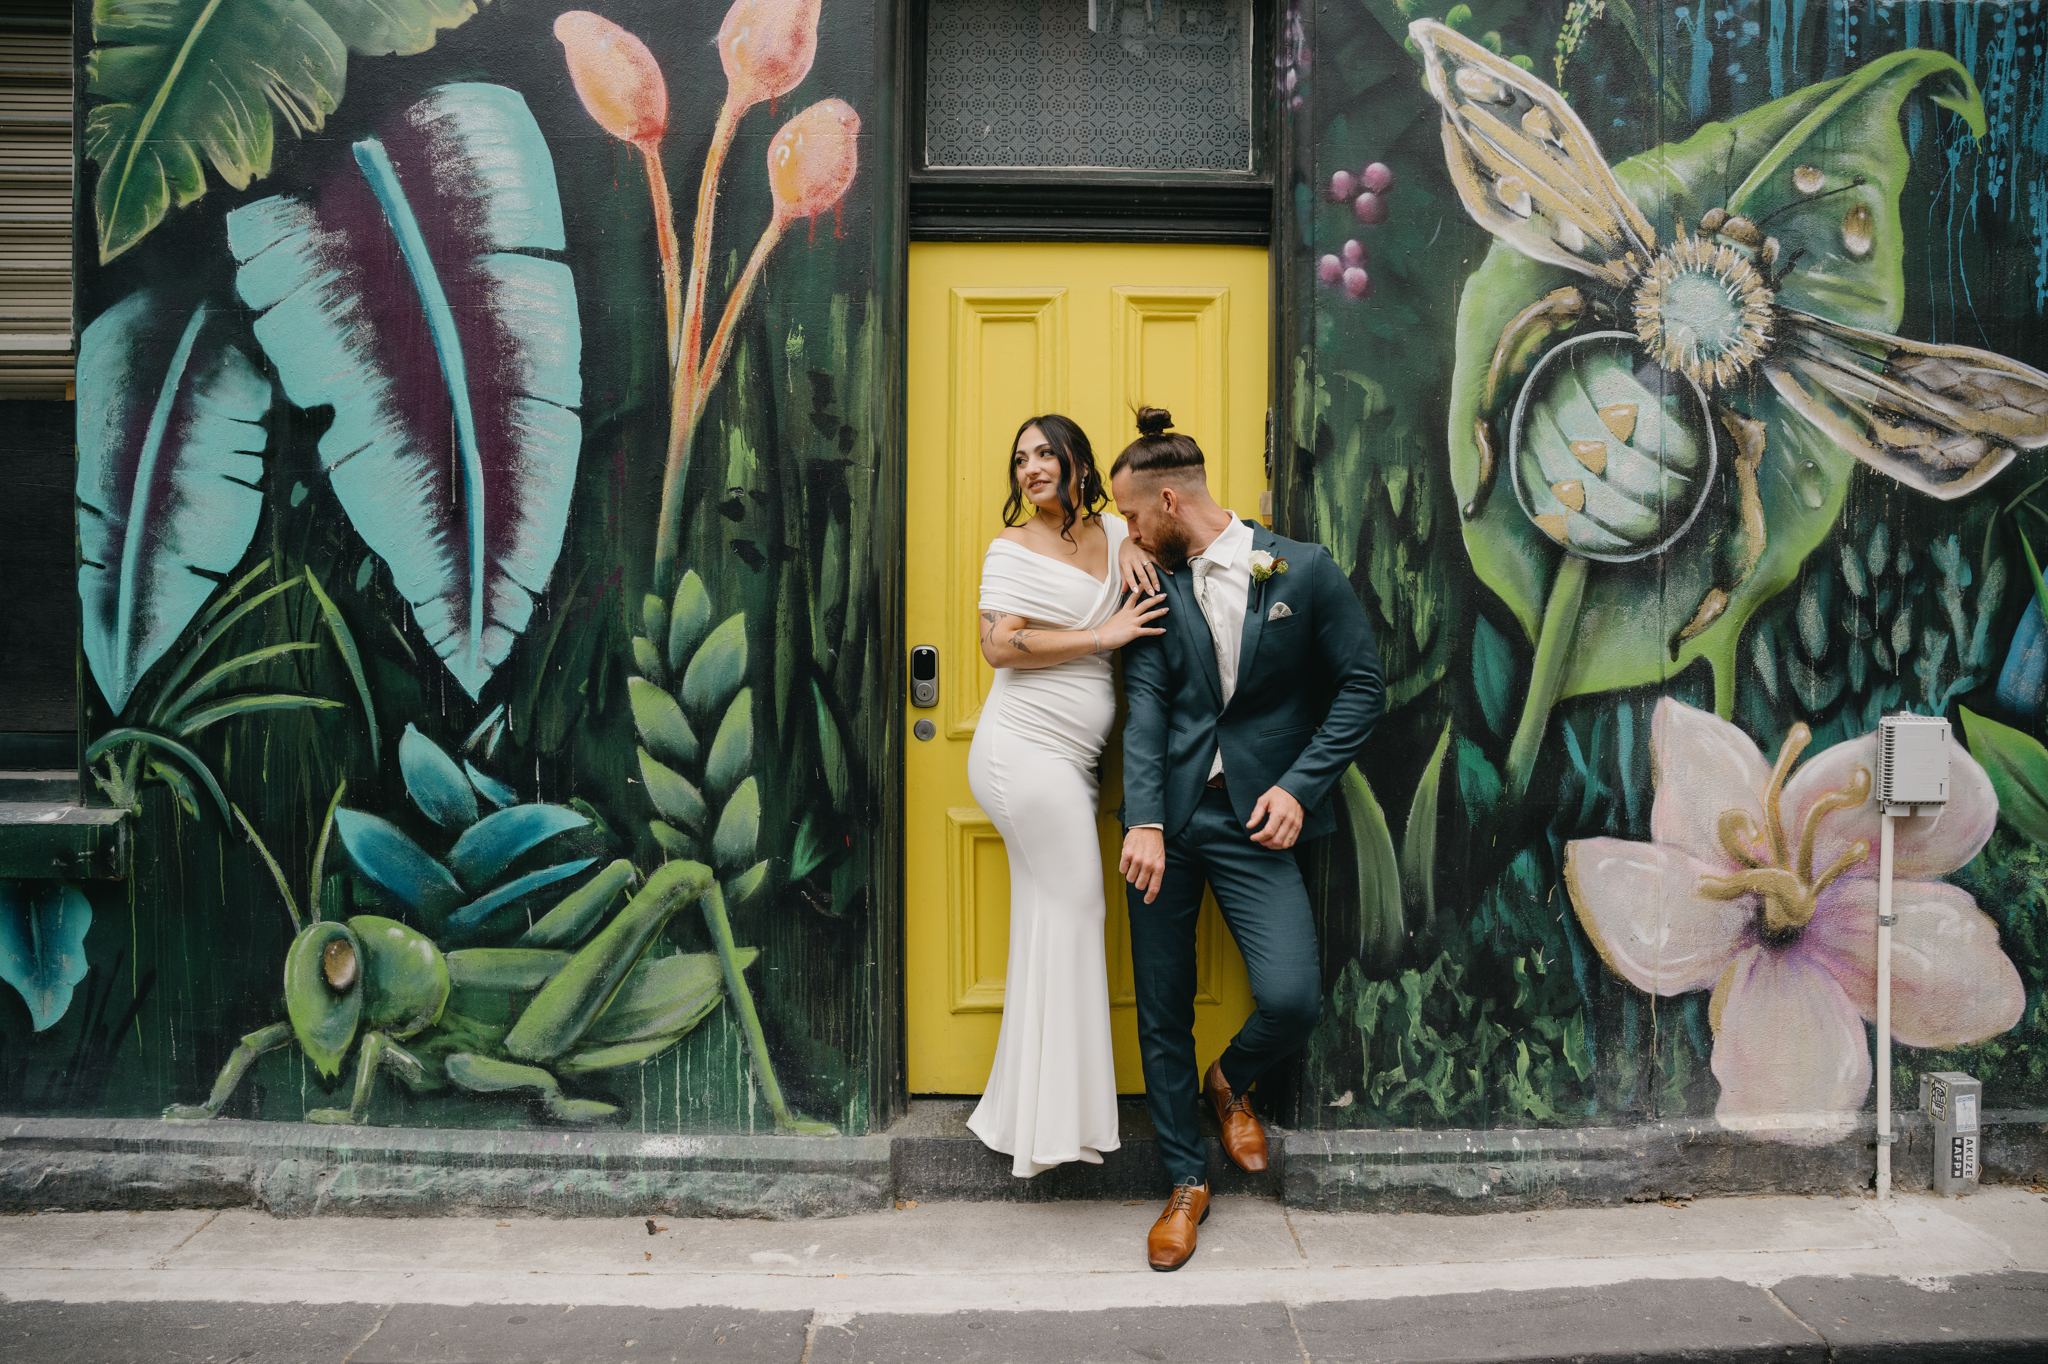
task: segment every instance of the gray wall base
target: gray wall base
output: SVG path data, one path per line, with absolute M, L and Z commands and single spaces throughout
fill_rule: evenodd
M 843 1215 L 886 1207 L 893 1195 L 888 1137 L 661 1136 L 549 1131 L 468 1131 L 325 1127 L 308 1124 L 219 1121 L 197 1125 L 146 1120 L 0 1119 L 0 1210 L 255 1206 L 283 1216 L 341 1213 L 403 1216 L 519 1211 L 563 1216 L 670 1215 L 786 1218 Z
M 1332 1211 L 1474 1211 L 1745 1193 L 1829 1194 L 1867 1191 L 1875 1184 L 1875 1118 L 1867 1115 L 1853 1132 L 1825 1145 L 1803 1145 L 1771 1140 L 1705 1123 L 1658 1122 L 1635 1127 L 1469 1131 L 1292 1131 L 1285 1136 L 1284 1197 L 1289 1206 Z M 1986 1180 L 2032 1183 L 2048 1176 L 2048 1111 L 2018 1110 L 1986 1113 L 1982 1157 Z M 1898 1115 L 1892 1186 L 1901 1193 L 1930 1188 L 1933 1153 L 1930 1125 L 1924 1115 Z
M 715 1216 L 785 1218 L 845 1215 L 888 1207 L 894 1199 L 1163 1198 L 1164 1180 L 1149 1133 L 1126 1132 L 1123 1149 L 1099 1166 L 1069 1166 L 1025 1182 L 957 1125 L 957 1115 L 919 1106 L 890 1133 L 856 1138 L 342 1128 L 290 1123 L 0 1118 L 0 1211 L 256 1206 L 280 1216 L 521 1213 L 566 1216 Z M 1219 1192 L 1282 1197 L 1289 1206 L 1328 1211 L 1487 1211 L 1739 1193 L 1859 1193 L 1872 1187 L 1875 1125 L 1868 1117 L 1856 1132 L 1825 1146 L 1798 1146 L 1725 1130 L 1713 1124 L 1654 1123 L 1632 1128 L 1477 1131 L 1270 1131 L 1273 1169 L 1257 1179 L 1240 1174 L 1212 1150 L 1211 1169 Z M 2048 1109 L 1986 1113 L 1982 1155 L 1987 1181 L 2048 1181 Z M 1904 1115 L 1894 1157 L 1895 1187 L 1903 1193 L 1928 1189 L 1933 1156 L 1930 1126 L 1918 1114 Z

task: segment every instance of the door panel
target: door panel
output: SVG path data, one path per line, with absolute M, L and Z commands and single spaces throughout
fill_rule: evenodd
M 1207 455 L 1212 493 L 1242 515 L 1255 515 L 1263 489 L 1267 359 L 1267 256 L 1261 249 L 1236 247 L 918 243 L 910 251 L 908 532 L 905 546 L 908 642 L 940 650 L 938 705 L 908 710 L 907 725 L 929 719 L 934 738 L 908 738 L 906 757 L 906 976 L 909 1088 L 913 1093 L 979 1093 L 986 1082 L 1000 1022 L 1008 939 L 1008 869 L 1003 843 L 967 789 L 966 754 L 994 673 L 979 654 L 976 611 L 982 554 L 1002 526 L 1010 443 L 1020 420 L 1040 412 L 1065 412 L 1091 435 L 1103 475 L 1134 432 L 1131 410 L 1141 405 L 1165 406 Z M 1101 831 L 1108 914 L 1105 927 L 1119 1091 L 1142 1093 L 1123 883 L 1116 871 L 1122 774 L 1120 732 L 1104 752 Z M 1198 929 L 1197 1044 L 1202 1064 L 1219 1052 L 1252 1008 L 1243 964 L 1211 901 Z

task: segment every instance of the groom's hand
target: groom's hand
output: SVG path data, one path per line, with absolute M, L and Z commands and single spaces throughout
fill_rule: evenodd
M 1276 785 L 1259 798 L 1246 828 L 1253 830 L 1250 836 L 1253 842 L 1275 850 L 1290 849 L 1298 838 L 1304 818 L 1303 807 L 1290 793 Z
M 1158 827 L 1134 828 L 1127 833 L 1120 861 L 1120 872 L 1131 885 L 1144 892 L 1144 903 L 1153 903 L 1163 882 L 1165 859 L 1163 832 Z

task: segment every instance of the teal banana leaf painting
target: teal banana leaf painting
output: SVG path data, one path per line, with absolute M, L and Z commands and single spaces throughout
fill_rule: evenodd
M 465 691 L 477 697 L 528 624 L 562 547 L 581 437 L 580 328 L 569 266 L 540 254 L 565 249 L 560 201 L 550 152 L 521 95 L 486 84 L 450 84 L 433 90 L 353 147 L 353 163 L 307 197 L 273 196 L 230 213 L 227 231 L 243 300 L 262 314 L 254 328 L 292 402 L 307 408 L 332 405 L 335 418 L 319 444 L 320 462 L 358 533 L 386 563 L 427 639 Z
M 165 654 L 250 545 L 261 515 L 265 422 L 273 387 L 225 337 L 226 319 L 203 304 L 180 316 L 151 290 L 132 294 L 96 319 L 81 336 L 78 361 L 79 386 L 102 399 L 79 409 L 78 520 L 83 647 L 90 670 L 116 713 L 122 711 L 144 674 Z
M 77 888 L 61 881 L 35 880 L 0 880 L 0 978 L 16 988 L 28 1006 L 35 1031 L 43 1032 L 67 1012 L 76 985 L 87 976 L 88 967 L 84 940 L 93 918 L 89 902 Z
M 481 931 L 504 927 L 502 910 L 535 891 L 581 873 L 593 864 L 593 858 L 570 859 L 503 880 L 514 862 L 543 843 L 589 824 L 587 817 L 567 807 L 540 802 L 518 803 L 515 793 L 470 768 L 467 777 L 452 756 L 410 724 L 399 744 L 401 771 L 408 796 L 421 814 L 458 836 L 444 858 L 436 858 L 390 821 L 360 810 L 338 809 L 334 827 L 360 874 L 390 901 L 419 918 L 435 935 L 471 940 Z M 508 805 L 480 818 L 476 792 L 497 803 L 485 786 L 497 786 Z

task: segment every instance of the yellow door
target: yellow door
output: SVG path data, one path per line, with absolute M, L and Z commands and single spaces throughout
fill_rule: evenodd
M 1000 529 L 1012 436 L 1026 416 L 1065 413 L 1088 431 L 1105 479 L 1117 452 L 1134 436 L 1133 409 L 1164 406 L 1207 455 L 1211 492 L 1241 516 L 1255 516 L 1265 487 L 1268 331 L 1268 257 L 1258 248 L 1179 245 L 913 244 L 909 259 L 908 493 L 905 577 L 909 644 L 938 650 L 940 683 L 936 705 L 908 709 L 905 767 L 906 991 L 909 1089 L 914 1093 L 979 1094 L 987 1083 L 1003 1007 L 1008 931 L 1008 869 L 1001 837 L 974 802 L 966 778 L 967 752 L 993 673 L 978 649 L 975 612 L 982 554 Z M 1142 1093 L 1123 882 L 1118 873 L 1121 733 L 1105 751 L 1100 824 L 1109 910 L 1106 927 L 1118 1088 Z M 1219 1052 L 1253 1007 L 1241 958 L 1211 901 L 1200 920 L 1196 1038 L 1201 1065 Z

